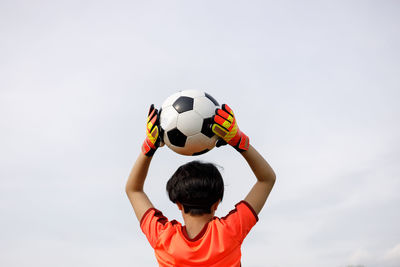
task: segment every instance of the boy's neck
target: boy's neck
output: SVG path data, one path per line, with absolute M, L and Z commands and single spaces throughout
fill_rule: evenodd
M 196 237 L 207 223 L 211 221 L 214 216 L 214 212 L 213 212 L 209 214 L 197 215 L 195 216 L 182 212 L 182 216 L 185 223 L 186 231 L 189 237 L 192 238 Z

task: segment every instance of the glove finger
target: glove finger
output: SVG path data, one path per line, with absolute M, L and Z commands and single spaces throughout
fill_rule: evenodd
M 225 111 L 221 109 L 220 108 L 217 112 L 217 116 L 218 115 L 227 120 L 230 122 L 234 121 L 233 120 L 233 116 L 229 113 L 228 113 Z
M 154 109 L 154 104 L 151 104 L 149 109 L 148 116 L 148 118 Z
M 155 108 L 149 118 L 149 124 L 151 125 L 149 130 L 150 130 L 151 133 L 156 125 L 157 126 L 159 125 L 158 121 L 159 122 L 158 110 L 156 109 Z
M 218 116 L 218 117 L 215 118 L 216 122 L 217 123 L 221 126 L 227 131 L 230 131 L 233 127 L 234 124 L 229 121 L 222 118 Z
M 156 116 L 158 112 L 156 108 L 155 110 L 154 107 L 151 112 L 150 112 L 148 116 L 148 120 L 150 121 Z
M 165 145 L 163 135 L 164 137 L 164 131 L 160 126 L 158 121 L 158 127 L 157 127 L 159 131 L 159 134 L 157 139 L 157 143 L 158 147 L 163 147 Z
M 223 104 L 222 107 L 222 109 L 228 113 L 232 116 L 234 116 L 234 114 L 232 110 L 227 104 Z
M 214 122 L 223 127 L 227 130 L 230 128 L 231 124 L 230 122 L 218 115 L 215 115 L 214 118 Z

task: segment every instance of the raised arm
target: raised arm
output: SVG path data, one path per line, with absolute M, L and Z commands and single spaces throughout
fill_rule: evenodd
M 250 145 L 248 137 L 244 133 L 240 131 L 232 110 L 228 105 L 224 104 L 221 108 L 216 110 L 216 114 L 214 117 L 214 122 L 212 129 L 215 134 L 221 138 L 217 144 L 217 145 L 228 144 L 235 148 L 239 152 L 240 152 L 249 165 L 257 179 L 257 181 L 248 194 L 245 199 L 252 207 L 257 214 L 261 211 L 272 189 L 276 179 L 275 173 L 267 162 L 257 151 L 254 147 Z
M 253 172 L 257 179 L 257 181 L 252 188 L 248 194 L 245 199 L 253 208 L 258 215 L 265 203 L 274 185 L 276 178 L 276 176 L 273 170 L 265 159 L 258 152 L 255 148 L 250 145 L 247 151 L 242 152 L 242 155 L 246 160 Z
M 160 145 L 161 141 L 160 142 L 159 124 L 158 111 L 151 105 L 148 116 L 146 134 L 146 138 L 142 146 L 142 151 L 138 157 L 131 171 L 127 182 L 125 187 L 127 195 L 134 210 L 138 220 L 140 221 L 144 214 L 148 209 L 154 207 L 146 194 L 143 189 L 144 188 L 144 184 L 152 158 L 155 152 Z
M 137 218 L 140 221 L 145 212 L 150 208 L 154 207 L 153 206 L 147 195 L 143 189 L 145 180 L 147 176 L 148 171 L 151 161 L 152 157 L 148 157 L 141 153 L 140 153 L 131 171 L 127 182 L 125 187 L 127 195 L 133 208 Z

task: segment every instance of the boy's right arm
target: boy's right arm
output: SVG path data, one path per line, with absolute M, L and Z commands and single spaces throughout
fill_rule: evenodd
M 242 154 L 252 170 L 257 179 L 257 181 L 248 194 L 245 199 L 251 206 L 257 214 L 261 211 L 274 185 L 276 178 L 276 176 L 273 170 L 267 162 L 258 152 L 254 147 L 249 144 L 249 138 L 244 133 L 240 131 L 233 113 L 233 112 L 228 105 L 224 104 L 221 109 L 217 109 L 216 114 L 214 117 L 214 123 L 212 127 L 214 133 L 218 136 L 225 142 L 229 144 Z
M 147 195 L 144 191 L 144 185 L 152 157 L 159 146 L 162 146 L 160 135 L 159 118 L 158 110 L 154 108 L 154 105 L 150 105 L 146 127 L 146 138 L 142 146 L 142 152 L 138 157 L 130 173 L 125 187 L 127 195 L 130 201 L 139 222 L 141 221 L 146 211 L 153 207 L 153 206 Z

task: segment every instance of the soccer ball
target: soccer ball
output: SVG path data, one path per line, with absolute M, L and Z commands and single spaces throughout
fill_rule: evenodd
M 199 155 L 205 153 L 214 148 L 218 137 L 212 132 L 211 127 L 213 121 L 212 119 L 216 109 L 219 105 L 217 101 L 210 95 L 204 92 L 193 90 L 185 90 L 173 94 L 166 99 L 163 103 L 160 110 L 160 125 L 163 132 L 163 140 L 168 147 L 177 153 L 184 155 Z

